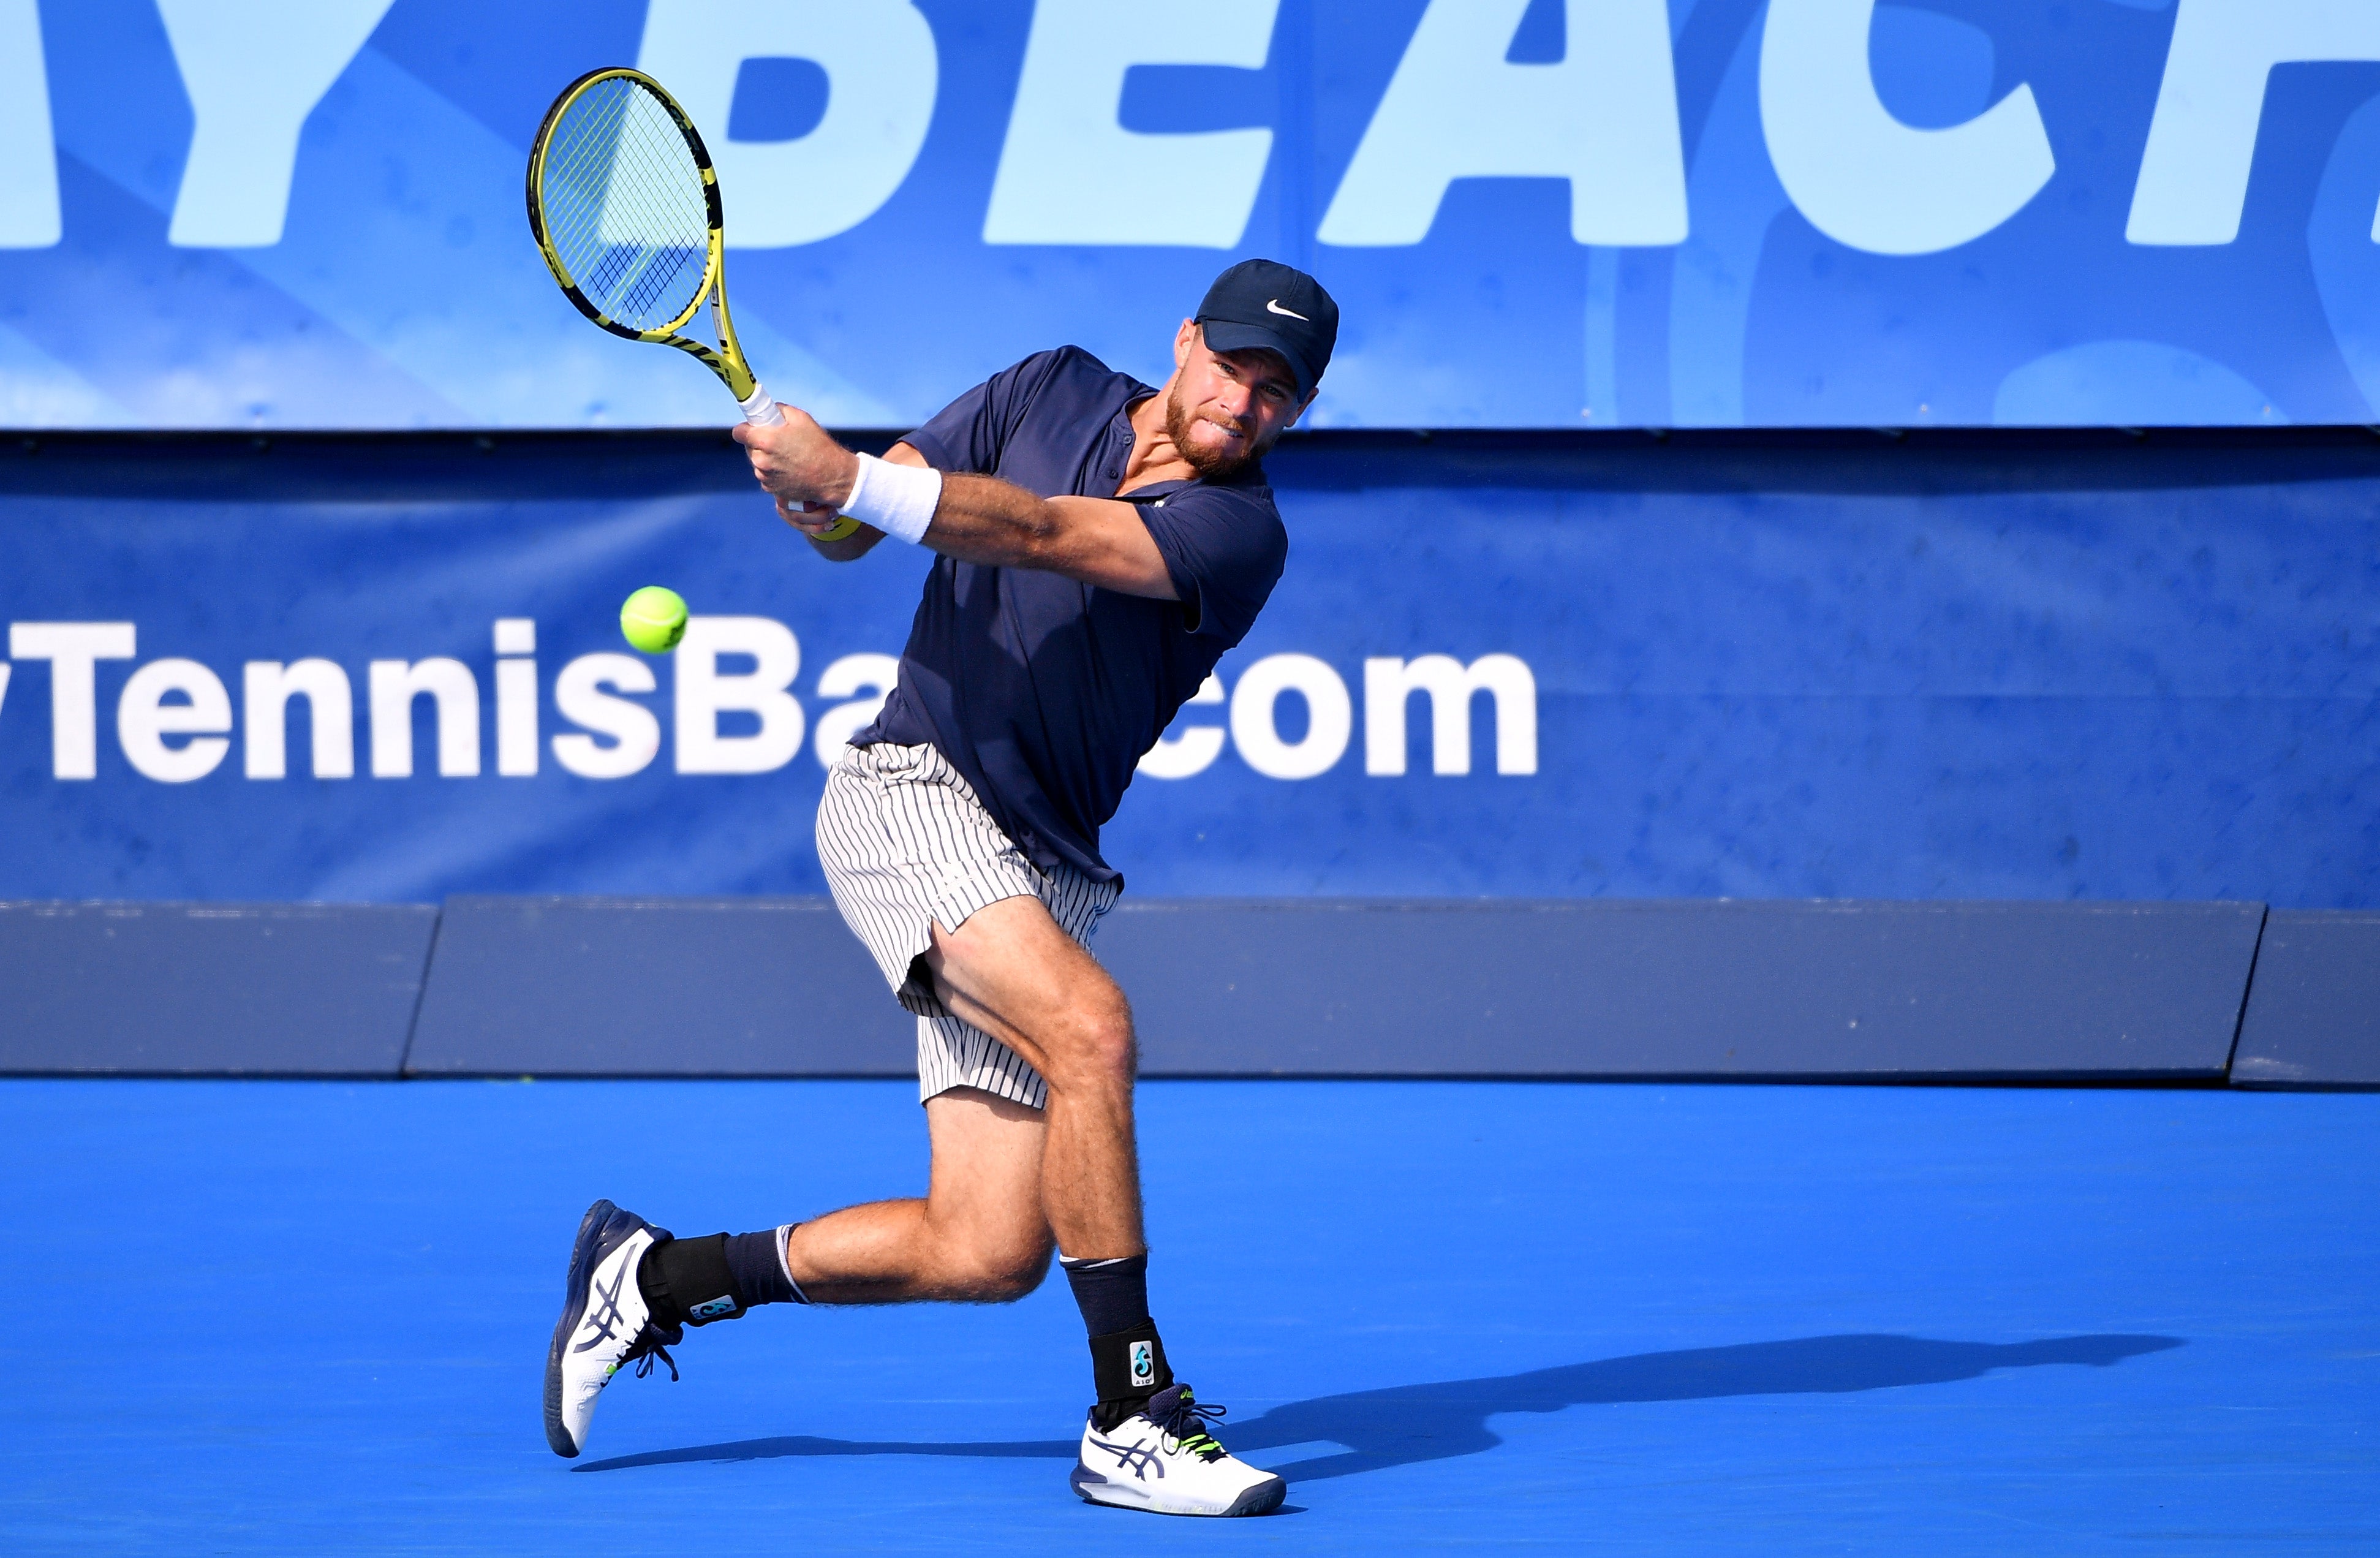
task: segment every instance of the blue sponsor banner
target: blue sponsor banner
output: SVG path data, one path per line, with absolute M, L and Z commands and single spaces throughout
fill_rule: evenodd
M 1104 843 L 1138 894 L 2250 899 L 2302 907 L 2373 906 L 2380 866 L 2380 462 L 2366 433 L 1932 435 L 1325 435 L 1286 445 L 1269 461 L 1293 542 L 1287 575 L 1254 632 L 1145 763 Z M 1 446 L 0 897 L 426 900 L 461 892 L 715 894 L 821 892 L 811 832 L 824 760 L 868 716 L 904 639 L 926 560 L 893 543 L 848 566 L 821 563 L 773 517 L 734 445 L 710 433 L 380 439 L 50 440 Z M 632 654 L 615 627 L 622 598 L 653 581 L 680 589 L 698 617 L 687 645 L 662 659 Z
M 1224 262 L 1259 253 L 1311 268 L 1343 301 L 1346 331 L 1312 421 L 1322 428 L 2368 422 L 2380 414 L 2380 23 L 2371 6 L 2216 0 L 1219 0 L 1189 8 L 1073 0 L 0 0 L 0 424 L 28 427 L 479 428 L 716 425 L 730 407 L 695 364 L 596 333 L 555 292 L 525 233 L 521 169 L 540 113 L 562 85 L 593 66 L 641 63 L 675 88 L 706 130 L 725 183 L 737 316 L 763 381 L 833 424 L 904 427 L 1010 360 L 1069 340 L 1154 382 L 1174 326 Z

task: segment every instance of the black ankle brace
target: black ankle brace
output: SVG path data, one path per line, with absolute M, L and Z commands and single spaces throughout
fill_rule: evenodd
M 1174 1382 L 1155 1323 L 1144 1321 L 1141 1325 L 1088 1339 L 1101 1416 L 1113 1415 L 1117 1420 L 1129 1414 L 1116 1408 L 1143 1406 L 1148 1397 Z
M 656 1321 L 698 1325 L 738 1317 L 746 1311 L 725 1259 L 725 1233 L 702 1237 L 668 1239 L 651 1246 L 640 1261 L 638 1275 L 638 1288 Z

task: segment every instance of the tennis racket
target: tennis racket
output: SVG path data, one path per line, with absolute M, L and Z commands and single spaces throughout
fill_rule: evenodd
M 625 338 L 666 345 L 694 356 L 720 378 L 753 425 L 780 425 L 783 412 L 752 373 L 735 334 L 724 288 L 722 200 L 711 159 L 689 116 L 655 79 L 637 70 L 614 67 L 593 71 L 569 85 L 551 107 L 532 144 L 526 179 L 530 229 L 550 269 L 570 302 L 599 327 Z M 718 344 L 716 349 L 682 333 L 708 298 Z M 818 535 L 821 541 L 849 536 L 858 524 L 846 517 Z

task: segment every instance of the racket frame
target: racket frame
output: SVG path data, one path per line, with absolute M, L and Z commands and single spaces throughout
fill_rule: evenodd
M 724 288 L 722 201 L 711 156 L 691 119 L 675 99 L 651 76 L 630 67 L 613 67 L 590 71 L 568 85 L 549 108 L 533 141 L 526 176 L 526 201 L 531 232 L 553 277 L 574 307 L 601 329 L 624 338 L 672 347 L 696 358 L 713 372 L 735 398 L 749 422 L 763 426 L 781 425 L 783 414 L 761 387 L 745 358 L 734 330 Z M 552 132 L 568 108 L 595 85 L 614 79 L 630 80 L 650 92 L 673 118 L 696 163 L 704 193 L 707 245 L 703 280 L 682 312 L 662 326 L 641 330 L 607 316 L 579 287 L 550 238 L 540 196 Z M 717 349 L 681 333 L 708 298 L 720 345 Z M 846 516 L 814 537 L 820 541 L 841 541 L 856 532 L 858 522 Z
M 724 288 L 722 203 L 716 175 L 709 152 L 693 122 L 674 98 L 650 76 L 633 68 L 614 67 L 591 71 L 571 83 L 550 108 L 534 140 L 528 165 L 526 196 L 530 227 L 540 252 L 563 292 L 581 313 L 603 330 L 627 339 L 669 346 L 691 355 L 711 371 L 747 410 L 760 388 L 735 335 Z M 607 316 L 579 287 L 551 240 L 544 219 L 540 193 L 552 132 L 568 108 L 595 85 L 614 79 L 631 80 L 648 91 L 666 109 L 682 135 L 698 169 L 706 206 L 707 250 L 703 280 L 683 312 L 662 326 L 641 330 Z M 708 299 L 720 345 L 717 349 L 681 333 Z M 753 415 L 750 420 L 774 421 L 778 417 Z

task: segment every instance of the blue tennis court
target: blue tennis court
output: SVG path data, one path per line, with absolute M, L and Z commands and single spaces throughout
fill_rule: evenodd
M 2380 1552 L 2380 2 L 1847 0 L 0 0 L 0 1231 L 18 1314 L 0 1352 L 0 1556 L 493 1558 L 1200 1552 L 1937 1555 Z M 1068 1258 L 1019 1303 L 835 1308 L 803 1297 L 1017 1293 L 1048 1243 Z
M 688 1336 L 682 1382 L 624 1380 L 606 1394 L 586 1459 L 565 1464 L 542 1446 L 538 1386 L 568 1239 L 586 1201 L 606 1194 L 685 1234 L 749 1226 L 920 1186 L 923 1124 L 905 1083 L 321 1083 L 15 1080 L 0 1084 L 18 1321 L 6 1345 L 5 1526 L 12 1553 L 573 1553 L 591 1551 L 1038 1552 L 1134 1548 L 1797 1552 L 2370 1552 L 2380 1540 L 2379 1097 L 2201 1091 L 1436 1083 L 1171 1082 L 1142 1087 L 1156 1307 L 1185 1380 L 1233 1408 L 1226 1442 L 1293 1483 L 1281 1515 L 1217 1526 L 1081 1506 L 1064 1488 L 1082 1408 L 1081 1326 L 1060 1282 L 1012 1308 L 773 1309 Z

